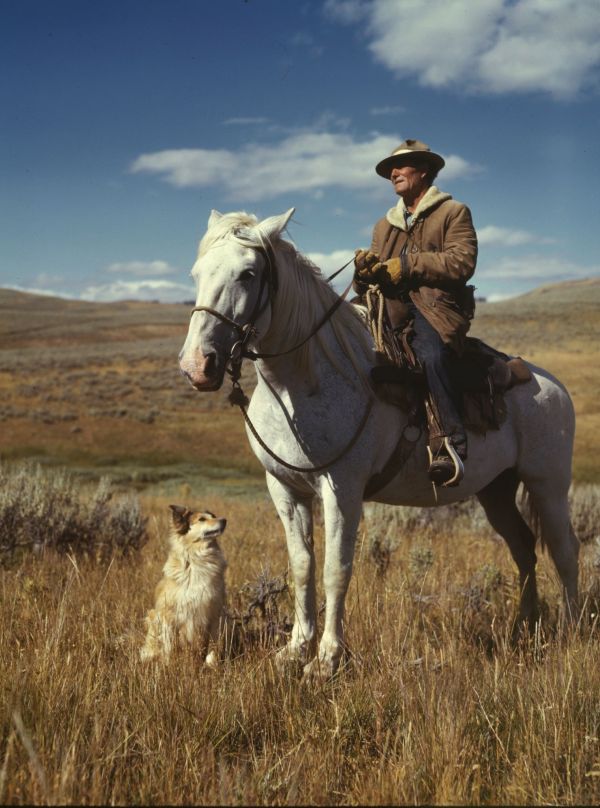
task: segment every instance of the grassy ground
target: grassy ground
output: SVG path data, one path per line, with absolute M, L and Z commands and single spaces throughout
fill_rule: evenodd
M 138 554 L 101 566 L 72 555 L 29 555 L 0 572 L 0 689 L 0 803 L 382 804 L 386 803 L 593 804 L 600 802 L 600 676 L 598 662 L 599 558 L 595 519 L 589 520 L 589 543 L 582 548 L 582 588 L 585 604 L 579 630 L 567 637 L 558 631 L 560 594 L 549 559 L 542 555 L 539 574 L 543 619 L 538 634 L 515 645 L 510 639 L 518 592 L 515 571 L 505 546 L 478 519 L 408 522 L 389 545 L 390 525 L 376 508 L 366 507 L 347 604 L 347 638 L 353 657 L 337 681 L 316 691 L 274 671 L 275 640 L 256 619 L 242 637 L 244 655 L 223 661 L 218 671 L 202 671 L 191 653 L 181 650 L 168 668 L 138 662 L 144 618 L 165 558 L 168 502 L 200 505 L 229 518 L 222 544 L 228 560 L 229 607 L 234 614 L 243 614 L 251 587 L 262 577 L 284 576 L 288 566 L 282 530 L 265 491 L 261 470 L 249 451 L 239 414 L 228 407 L 225 393 L 196 395 L 179 377 L 175 360 L 187 329 L 187 307 L 140 304 L 98 305 L 53 300 L 0 291 L 0 460 L 36 456 L 49 466 L 64 464 L 79 471 L 83 483 L 109 471 L 121 491 L 141 491 L 142 510 L 149 518 L 149 541 Z M 472 331 L 490 343 L 546 366 L 568 385 L 577 409 L 576 481 L 598 481 L 600 472 L 594 447 L 598 426 L 598 344 L 594 341 L 600 284 L 583 282 L 542 290 L 512 302 L 480 305 Z M 282 594 L 271 617 L 284 627 L 294 618 L 291 596 Z M 382 540 L 392 556 L 386 571 L 371 549 Z M 317 519 L 317 558 L 322 562 L 322 526 Z
M 185 338 L 189 310 L 187 306 L 128 303 L 106 305 L 62 301 L 0 290 L 0 459 L 34 458 L 41 462 L 67 465 L 89 478 L 109 473 L 124 486 L 145 487 L 171 480 L 177 483 L 185 479 L 195 486 L 213 490 L 226 485 L 227 490 L 255 493 L 263 474 L 249 448 L 240 416 L 226 401 L 228 390 L 202 397 L 181 379 L 176 358 Z M 243 379 L 252 386 L 255 373 L 249 366 Z M 32 331 L 28 324 L 34 319 L 38 325 Z
M 485 532 L 446 520 L 434 531 L 414 530 L 393 553 L 386 574 L 380 577 L 369 553 L 374 538 L 384 533 L 384 521 L 374 512 L 363 522 L 347 607 L 347 637 L 353 658 L 337 681 L 314 691 L 274 670 L 275 643 L 247 641 L 244 656 L 225 660 L 217 671 L 201 670 L 191 652 L 179 651 L 168 667 L 140 664 L 137 654 L 143 635 L 143 620 L 165 557 L 167 499 L 144 496 L 143 508 L 150 516 L 150 540 L 138 556 L 103 566 L 66 556 L 29 557 L 1 575 L 3 609 L 0 614 L 0 686 L 5 695 L 0 708 L 0 803 L 336 804 L 597 804 L 600 799 L 600 699 L 597 546 L 583 547 L 583 592 L 588 598 L 578 633 L 565 638 L 556 633 L 559 592 L 546 557 L 539 564 L 545 622 L 535 637 L 516 646 L 509 641 L 517 594 L 515 573 L 504 546 Z M 280 527 L 268 502 L 213 498 L 204 503 L 230 520 L 222 544 L 229 561 L 228 581 L 230 609 L 243 610 L 245 588 L 268 566 L 268 576 L 285 575 L 287 561 Z M 285 593 L 278 601 L 278 616 L 284 624 L 292 617 L 292 602 Z M 316 537 L 318 561 L 322 561 L 322 528 L 319 522 Z

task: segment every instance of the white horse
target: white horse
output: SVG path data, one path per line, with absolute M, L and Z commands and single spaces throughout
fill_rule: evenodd
M 228 363 L 245 354 L 256 360 L 257 384 L 247 413 L 256 431 L 247 430 L 251 446 L 265 468 L 268 488 L 285 529 L 295 594 L 295 623 L 287 646 L 279 652 L 278 661 L 304 665 L 304 675 L 324 679 L 336 672 L 344 649 L 343 630 L 344 601 L 351 576 L 356 535 L 367 482 L 385 467 L 407 426 L 407 415 L 374 396 L 367 375 L 375 362 L 372 338 L 356 308 L 345 301 L 331 314 L 330 308 L 338 297 L 316 267 L 280 236 L 294 211 L 260 221 L 246 213 L 211 214 L 192 273 L 197 285 L 197 303 L 180 357 L 180 369 L 198 391 L 220 389 Z M 506 541 L 519 570 L 521 587 L 520 618 L 531 621 L 537 614 L 535 537 L 517 509 L 515 498 L 519 482 L 523 482 L 538 516 L 542 542 L 548 547 L 565 591 L 567 616 L 577 602 L 578 543 L 570 524 L 568 500 L 574 429 L 574 411 L 566 389 L 546 371 L 532 366 L 533 379 L 506 393 L 507 417 L 501 428 L 481 436 L 471 432 L 464 478 L 457 488 L 440 488 L 436 499 L 427 475 L 426 437 L 421 437 L 397 474 L 371 498 L 382 503 L 417 506 L 443 505 L 477 495 L 492 526 Z M 313 542 L 312 502 L 316 494 L 322 499 L 326 537 L 323 579 L 326 598 L 324 629 L 317 651 L 315 565 Z

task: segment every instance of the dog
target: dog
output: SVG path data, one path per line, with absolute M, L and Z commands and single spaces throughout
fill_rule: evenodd
M 226 528 L 226 519 L 217 517 L 209 511 L 192 511 L 183 506 L 170 505 L 173 529 L 169 538 L 171 551 L 163 568 L 163 577 L 156 587 L 154 608 L 149 611 L 146 618 L 147 634 L 139 656 L 144 661 L 158 657 L 167 662 L 178 637 L 182 643 L 197 646 L 203 663 L 213 668 L 217 662 L 217 655 L 214 650 L 208 653 L 209 644 L 217 642 L 224 614 L 226 594 L 225 585 L 225 572 L 227 563 L 217 541 Z

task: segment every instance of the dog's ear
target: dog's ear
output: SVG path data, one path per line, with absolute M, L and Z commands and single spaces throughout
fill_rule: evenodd
M 189 518 L 193 512 L 184 506 L 174 505 L 170 505 L 172 520 L 175 530 L 182 535 L 186 534 L 189 529 Z

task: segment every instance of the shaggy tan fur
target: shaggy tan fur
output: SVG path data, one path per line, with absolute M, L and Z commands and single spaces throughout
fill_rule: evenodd
M 140 659 L 147 660 L 158 656 L 167 661 L 177 639 L 198 648 L 202 661 L 209 665 L 215 665 L 217 657 L 213 649 L 207 656 L 209 644 L 217 641 L 225 605 L 225 571 L 227 564 L 216 539 L 225 531 L 226 519 L 215 517 L 211 512 L 194 512 L 181 506 L 172 506 L 173 531 L 170 536 L 170 552 L 163 569 L 164 574 L 155 591 L 155 604 L 146 617 L 147 635 L 143 646 L 140 651 Z
M 420 201 L 413 213 L 412 222 L 416 222 L 420 215 L 444 201 L 452 198 L 450 194 L 442 192 L 435 186 L 431 186 Z M 406 231 L 405 216 L 406 206 L 401 196 L 396 206 L 392 208 L 387 212 L 386 217 L 387 221 L 394 226 Z

